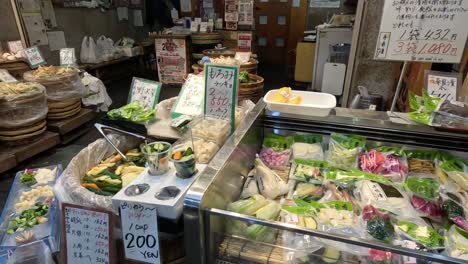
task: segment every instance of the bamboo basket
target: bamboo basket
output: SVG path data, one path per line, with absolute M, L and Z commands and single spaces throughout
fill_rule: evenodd
M 258 61 L 254 59 L 250 59 L 249 63 L 243 64 L 240 65 L 240 71 L 246 71 L 250 73 L 255 74 L 257 73 L 258 63 Z M 199 64 L 202 68 L 204 65 L 204 64 L 200 59 L 198 62 L 198 66 Z
M 253 74 L 249 74 L 249 78 L 254 80 L 257 82 L 251 83 L 240 83 L 239 86 L 238 100 L 247 100 L 247 99 L 251 100 L 255 103 L 263 96 L 264 80 L 263 78 L 257 75 Z

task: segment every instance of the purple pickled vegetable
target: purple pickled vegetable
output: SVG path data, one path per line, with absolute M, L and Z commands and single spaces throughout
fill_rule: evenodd
M 369 221 L 372 217 L 377 216 L 385 220 L 389 220 L 389 216 L 386 214 L 381 212 L 371 205 L 367 205 L 363 208 L 362 213 L 362 217 L 364 221 Z
M 468 221 L 462 217 L 458 216 L 456 217 L 455 217 L 451 219 L 454 223 L 457 226 L 465 231 L 467 231 L 468 233 Z
M 441 205 L 440 207 L 442 201 L 440 197 L 438 201 L 436 202 L 431 202 L 419 197 L 415 195 L 413 195 L 411 199 L 411 203 L 415 209 L 421 212 L 427 216 L 430 217 L 435 217 L 437 218 L 442 216 L 442 212 Z

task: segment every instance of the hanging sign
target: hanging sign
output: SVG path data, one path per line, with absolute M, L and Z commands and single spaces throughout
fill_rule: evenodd
M 406 61 L 418 61 L 444 63 L 459 63 L 464 50 L 468 32 L 468 28 L 466 25 L 466 17 L 468 17 L 468 1 L 425 1 L 403 0 L 394 1 L 386 0 L 383 9 L 383 13 L 374 58 L 376 59 Z
M 122 233 L 124 244 L 125 257 L 128 259 L 149 263 L 158 264 L 160 263 L 160 253 L 158 235 L 157 210 L 155 206 L 146 205 L 141 203 L 133 203 L 121 202 L 119 207 L 120 209 L 120 215 L 122 226 Z
M 231 120 L 231 132 L 233 132 L 235 128 L 235 111 L 238 87 L 239 66 L 232 66 L 210 65 L 206 64 L 204 69 L 205 75 L 205 93 L 204 112 L 205 116 L 209 116 L 221 119 Z
M 22 42 L 19 40 L 15 41 L 8 41 L 7 45 L 8 45 L 9 52 L 15 54 L 24 49 Z
M 203 113 L 204 91 L 204 79 L 202 75 L 189 74 L 188 78 L 183 85 L 180 92 L 176 102 L 173 107 L 171 113 L 171 118 L 176 118 L 182 115 L 198 116 Z
M 457 91 L 461 84 L 461 75 L 457 73 L 453 73 L 434 71 L 425 71 L 425 81 L 427 89 L 428 94 L 432 96 L 436 96 L 443 99 L 450 100 L 457 100 Z
M 75 49 L 73 48 L 64 48 L 60 49 L 60 65 L 63 66 L 71 66 L 76 65 Z
M 239 14 L 237 8 L 237 4 L 236 0 L 225 0 L 225 21 L 228 22 L 237 22 L 239 18 Z
M 113 224 L 112 214 L 106 211 L 70 204 L 62 203 L 63 232 L 65 263 L 76 264 L 103 263 L 104 264 L 113 263 L 113 250 L 114 246 L 109 242 L 113 240 L 113 234 L 112 230 Z
M 180 38 L 160 36 L 155 39 L 158 72 L 159 80 L 163 83 L 180 83 L 180 84 L 184 82 L 184 77 L 188 72 L 187 59 L 187 37 Z
M 32 68 L 36 68 L 40 65 L 46 64 L 46 63 L 41 54 L 37 46 L 34 46 L 23 50 L 25 54 L 25 55 L 31 67 Z
M 157 105 L 161 88 L 161 83 L 145 79 L 133 77 L 131 87 L 129 93 L 128 99 L 128 103 L 134 102 L 138 102 L 142 106 L 147 109 L 154 109 Z
M 238 22 L 239 25 L 253 25 L 253 0 L 238 0 L 238 9 L 239 13 Z
M 13 82 L 17 82 L 17 79 L 16 79 L 10 74 L 9 73 L 6 69 L 0 69 L 0 81 L 3 82 L 9 83 Z
M 252 34 L 251 32 L 239 32 L 237 38 L 238 45 L 238 49 L 245 51 L 249 51 L 251 50 Z

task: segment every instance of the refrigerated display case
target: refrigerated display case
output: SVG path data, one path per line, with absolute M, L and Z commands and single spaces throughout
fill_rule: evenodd
M 294 133 L 306 133 L 321 134 L 327 141 L 331 133 L 352 134 L 364 136 L 370 145 L 379 146 L 405 146 L 409 149 L 435 149 L 442 150 L 464 160 L 468 160 L 468 134 L 458 134 L 439 131 L 427 126 L 415 125 L 407 125 L 392 123 L 384 112 L 335 108 L 328 117 L 316 117 L 309 115 L 277 113 L 266 110 L 264 101 L 260 101 L 239 126 L 235 133 L 231 136 L 188 191 L 184 203 L 185 238 L 187 257 L 193 263 L 385 263 L 385 252 L 391 252 L 392 263 L 466 263 L 466 260 L 450 257 L 440 251 L 426 251 L 414 249 L 408 244 L 401 246 L 337 233 L 312 230 L 279 221 L 264 220 L 226 210 L 228 204 L 238 200 L 248 173 L 254 166 L 255 155 L 261 150 L 264 135 L 271 132 L 282 135 L 290 135 Z M 244 227 L 251 225 L 267 228 L 276 235 L 274 241 L 262 242 L 229 233 L 226 229 L 240 222 L 245 223 Z M 322 246 L 317 247 L 316 243 L 307 244 L 308 240 L 320 240 Z

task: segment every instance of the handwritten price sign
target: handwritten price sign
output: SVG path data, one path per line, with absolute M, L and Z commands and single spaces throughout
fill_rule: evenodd
M 137 102 L 144 107 L 148 109 L 154 109 L 157 105 L 160 92 L 161 88 L 161 83 L 145 79 L 139 78 L 134 77 L 132 81 L 131 88 L 129 93 L 128 102 Z
M 36 68 L 40 65 L 42 65 L 46 63 L 46 62 L 42 56 L 37 46 L 33 46 L 24 50 L 26 57 L 29 63 L 32 68 Z
M 60 49 L 60 65 L 63 66 L 71 66 L 76 65 L 75 49 L 73 48 L 64 48 Z
M 426 79 L 426 85 L 428 94 L 432 96 L 436 96 L 443 99 L 450 100 L 457 100 L 457 91 L 460 85 L 461 81 L 461 75 L 456 73 L 452 73 L 433 71 L 425 71 Z
M 459 63 L 463 52 L 468 33 L 468 27 L 466 27 L 466 18 L 468 15 L 468 1 L 427 1 L 405 0 L 385 0 L 384 11 L 380 28 L 375 55 L 376 59 L 407 61 L 421 61 L 445 63 Z
M 171 115 L 172 118 L 176 118 L 182 115 L 186 115 L 195 116 L 202 114 L 203 110 L 204 90 L 204 81 L 203 76 L 197 75 L 189 74 L 188 78 L 183 85 L 176 102 L 172 110 Z
M 238 87 L 238 80 L 239 66 L 232 66 L 208 65 L 205 65 L 205 104 L 204 111 L 205 115 L 221 119 L 226 119 L 231 120 L 231 130 L 233 131 L 235 127 L 235 111 Z
M 125 254 L 126 258 L 139 261 L 146 263 L 150 263 L 159 264 L 160 262 L 159 242 L 158 237 L 157 211 L 155 207 L 138 203 L 139 204 L 123 202 L 120 205 L 120 214 L 122 226 L 122 233 L 124 241 Z
M 62 212 L 63 222 L 63 232 L 65 252 L 65 259 L 66 263 L 77 264 L 82 264 L 97 263 L 106 264 L 113 263 L 113 258 L 111 249 L 113 248 L 110 241 L 113 241 L 113 235 L 112 231 L 113 221 L 111 213 L 81 206 L 64 203 Z

